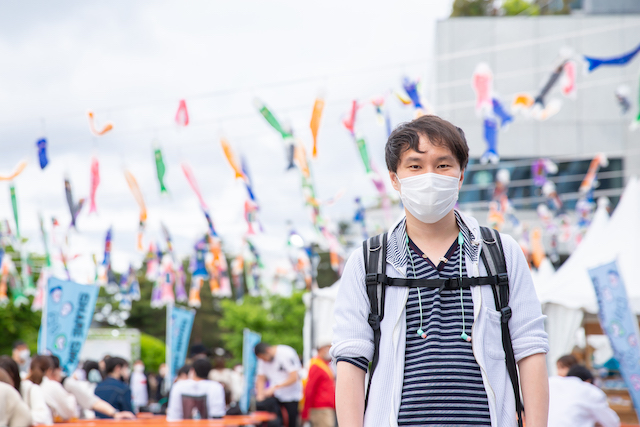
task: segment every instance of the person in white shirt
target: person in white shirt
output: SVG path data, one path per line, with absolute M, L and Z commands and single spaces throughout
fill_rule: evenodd
M 288 414 L 288 427 L 295 427 L 297 423 L 299 402 L 302 398 L 302 383 L 298 373 L 301 368 L 300 360 L 295 350 L 289 346 L 283 345 L 271 346 L 262 342 L 256 345 L 254 351 L 258 359 L 256 385 L 256 398 L 258 402 L 258 409 L 268 410 L 276 413 L 279 419 L 283 415 L 274 406 L 273 398 L 277 399 L 277 404 L 283 406 Z M 270 387 L 265 388 L 267 380 Z
M 3 380 L 11 379 L 4 370 L 0 369 L 0 426 L 17 427 L 23 427 L 30 426 L 32 423 L 29 409 L 21 398 L 20 393 L 9 383 L 5 383 Z
M 144 372 L 145 368 L 144 364 L 141 360 L 137 360 L 133 366 L 133 371 L 130 378 L 130 385 L 132 396 L 132 400 L 135 411 L 139 411 L 141 407 L 146 407 L 148 404 L 148 388 L 147 377 Z
M 593 376 L 587 368 L 581 365 L 574 365 L 568 372 L 566 377 L 556 376 L 549 378 L 550 403 L 549 408 L 548 427 L 592 427 L 597 424 L 603 427 L 620 427 L 619 417 L 608 405 L 606 394 L 593 384 Z
M 226 411 L 225 393 L 223 387 L 220 383 L 213 381 L 207 379 L 211 368 L 211 363 L 205 358 L 195 359 L 189 374 L 189 379 L 178 381 L 174 383 L 170 391 L 169 400 L 167 411 L 167 421 L 177 421 L 185 419 L 201 419 L 220 418 L 224 416 Z
M 40 386 L 47 373 L 51 371 L 52 367 L 52 363 L 50 357 L 46 356 L 37 356 L 32 359 L 26 379 L 22 380 L 20 384 L 20 392 L 24 401 L 30 409 L 33 425 L 41 424 L 48 425 L 53 425 L 53 418 L 52 413 L 45 399 L 43 391 Z
M 235 371 L 226 367 L 224 357 L 217 357 L 214 361 L 213 368 L 209 374 L 209 380 L 220 382 L 231 394 L 231 402 L 239 402 L 242 392 L 243 385 L 241 376 Z

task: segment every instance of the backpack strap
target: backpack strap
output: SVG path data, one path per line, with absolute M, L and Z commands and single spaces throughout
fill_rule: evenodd
M 505 353 L 507 369 L 510 377 L 515 397 L 515 401 L 519 427 L 523 427 L 522 414 L 524 410 L 522 402 L 520 398 L 520 389 L 518 375 L 508 322 L 512 314 L 511 308 L 509 306 L 509 293 L 508 278 L 503 246 L 499 233 L 495 230 L 485 227 L 480 227 L 483 247 L 481 253 L 482 260 L 489 274 L 496 275 L 506 276 L 506 286 L 500 286 L 492 285 L 496 309 L 501 313 L 501 322 L 502 342 Z
M 367 407 L 373 374 L 377 365 L 379 357 L 379 348 L 381 335 L 380 324 L 384 316 L 385 289 L 386 275 L 386 257 L 387 235 L 388 234 L 384 233 L 380 235 L 374 236 L 363 242 L 364 260 L 366 275 L 365 283 L 370 304 L 370 313 L 367 321 L 373 330 L 374 352 L 369 371 L 369 379 L 366 393 L 365 404 L 365 411 Z

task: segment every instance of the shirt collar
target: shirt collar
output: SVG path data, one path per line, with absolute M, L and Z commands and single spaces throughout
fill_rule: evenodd
M 403 217 L 391 230 L 388 235 L 387 250 L 387 262 L 393 265 L 399 271 L 405 271 L 408 261 L 405 244 L 406 234 L 406 217 Z M 464 237 L 463 252 L 467 255 L 475 262 L 478 257 L 478 245 L 474 235 L 464 220 L 462 215 L 455 209 L 454 212 L 457 224 Z

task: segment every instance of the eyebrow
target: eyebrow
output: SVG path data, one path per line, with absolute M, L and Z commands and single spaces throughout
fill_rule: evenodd
M 453 161 L 455 160 L 453 156 L 451 155 L 444 155 L 446 156 L 441 156 L 436 159 L 436 162 L 445 161 Z
M 420 157 L 413 156 L 411 157 L 407 157 L 404 161 L 404 163 L 415 162 L 422 162 L 423 159 Z

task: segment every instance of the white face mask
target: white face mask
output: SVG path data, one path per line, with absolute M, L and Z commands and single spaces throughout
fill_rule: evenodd
M 19 355 L 20 359 L 24 361 L 28 361 L 30 356 L 30 351 L 29 349 L 25 349 L 20 351 L 19 350 Z
M 400 183 L 400 195 L 404 206 L 415 218 L 424 223 L 434 223 L 439 221 L 449 212 L 453 209 L 458 198 L 459 184 L 459 177 L 452 177 L 434 173 L 426 173 L 401 179 L 396 175 Z
M 134 365 L 134 372 L 139 373 L 143 373 L 145 368 L 144 365 L 141 365 L 137 364 L 139 365 Z

